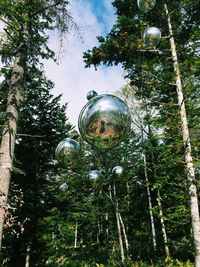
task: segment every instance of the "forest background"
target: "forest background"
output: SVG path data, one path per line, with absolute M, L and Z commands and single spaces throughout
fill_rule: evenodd
M 200 2 L 180 1 L 166 2 L 158 1 L 153 9 L 145 14 L 139 10 L 136 1 L 124 0 L 112 1 L 116 11 L 116 21 L 108 36 L 98 36 L 99 45 L 83 53 L 86 67 L 94 66 L 98 68 L 99 64 L 112 65 L 122 64 L 126 74 L 127 85 L 115 93 L 128 103 L 132 116 L 132 129 L 120 145 L 105 153 L 95 149 L 84 142 L 67 117 L 67 105 L 61 106 L 60 101 L 61 96 L 55 97 L 51 94 L 53 83 L 45 77 L 42 64 L 43 59 L 49 60 L 55 58 L 55 53 L 48 46 L 47 30 L 59 30 L 61 37 L 71 29 L 76 29 L 76 25 L 68 11 L 68 1 L 15 1 L 0 1 L 1 17 L 5 24 L 4 33 L 1 40 L 1 57 L 3 65 L 1 72 L 4 77 L 1 87 L 1 123 L 0 186 L 1 190 L 0 203 L 0 224 L 2 240 L 1 261 L 2 266 L 157 266 L 200 266 L 200 229 L 198 205 L 199 169 L 199 20 Z M 81 143 L 81 151 L 77 166 L 64 168 L 54 159 L 55 146 L 67 135 Z M 155 25 L 162 30 L 162 38 L 160 43 L 155 49 L 149 49 L 143 44 L 142 34 L 147 25 Z M 99 169 L 102 173 L 102 178 L 93 184 L 86 178 L 90 169 Z M 117 164 L 123 166 L 124 172 L 121 177 L 113 177 L 112 170 Z M 58 189 L 65 181 L 69 188 L 63 191 Z

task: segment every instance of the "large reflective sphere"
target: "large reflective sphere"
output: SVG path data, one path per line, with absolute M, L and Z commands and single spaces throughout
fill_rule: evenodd
M 143 38 L 145 45 L 149 47 L 154 47 L 158 45 L 161 39 L 161 33 L 159 29 L 155 27 L 150 27 L 146 29 L 144 33 Z
M 83 108 L 79 116 L 79 129 L 80 133 L 86 142 L 97 148 L 102 149 L 106 149 L 111 148 L 117 145 L 128 131 L 130 126 L 130 115 L 128 107 L 122 100 L 115 96 L 107 94 L 102 94 L 91 99 Z
M 88 179 L 91 181 L 95 181 L 99 179 L 101 175 L 100 171 L 96 170 L 93 170 L 89 172 L 88 175 Z
M 112 174 L 117 177 L 119 177 L 123 174 L 124 168 L 121 166 L 115 166 L 112 171 Z
M 137 0 L 137 3 L 138 7 L 141 11 L 145 13 L 152 9 L 153 9 L 154 5 L 155 7 L 156 1 L 157 0 Z
M 97 92 L 96 92 L 92 90 L 91 92 L 90 90 L 87 94 L 87 99 L 89 100 L 93 98 L 98 95 Z
M 64 140 L 59 143 L 55 151 L 55 153 L 56 159 L 64 165 L 66 166 L 74 164 L 77 160 L 79 155 L 79 144 L 74 140 L 70 138 L 65 138 Z

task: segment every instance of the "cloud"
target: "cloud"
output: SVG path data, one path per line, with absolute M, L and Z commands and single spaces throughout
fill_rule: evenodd
M 113 24 L 115 18 L 113 9 L 110 0 L 103 0 L 101 3 L 101 7 L 104 11 L 101 18 L 94 13 L 95 11 L 94 4 L 99 5 L 99 2 L 91 0 L 81 0 L 79 1 L 73 1 L 70 7 L 70 11 L 76 23 L 79 25 L 81 37 L 77 34 L 73 32 L 69 33 L 63 43 L 64 47 L 60 64 L 58 65 L 51 61 L 45 61 L 45 67 L 46 75 L 55 83 L 55 87 L 53 91 L 54 95 L 62 94 L 62 103 L 68 103 L 67 114 L 71 123 L 77 127 L 79 114 L 82 108 L 87 103 L 86 95 L 89 90 L 95 90 L 98 94 L 102 93 L 115 91 L 125 84 L 123 77 L 123 71 L 121 67 L 100 67 L 96 72 L 93 67 L 85 69 L 83 59 L 83 51 L 90 49 L 97 44 L 96 35 L 105 35 L 110 29 Z M 57 53 L 59 49 L 58 39 L 53 34 L 50 40 L 50 45 Z M 97 12 L 100 14 L 100 8 Z

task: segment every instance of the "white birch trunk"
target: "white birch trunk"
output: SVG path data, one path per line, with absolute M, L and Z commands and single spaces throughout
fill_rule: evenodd
M 1 143 L 0 152 L 0 251 L 1 249 L 2 240 L 3 234 L 3 229 L 5 217 L 5 212 L 7 208 L 7 203 L 10 181 L 13 164 L 14 152 L 16 136 L 17 131 L 18 113 L 18 108 L 20 103 L 21 97 L 21 89 L 23 82 L 25 71 L 24 65 L 25 60 L 23 52 L 18 54 L 16 57 L 13 65 L 10 83 L 10 88 L 7 101 L 7 105 L 6 112 L 9 116 L 5 126 L 4 126 Z
M 107 225 L 109 217 L 108 219 L 108 215 L 107 211 L 105 215 L 106 223 L 106 235 L 108 239 L 109 233 L 108 225 Z
M 123 245 L 122 236 L 119 217 L 119 212 L 116 210 L 115 212 L 117 225 L 118 233 L 119 242 L 121 257 L 122 262 L 124 262 L 125 258 L 124 255 L 124 249 Z
M 152 203 L 150 190 L 148 177 L 147 172 L 146 156 L 147 155 L 143 154 L 144 170 L 145 179 L 146 183 L 147 194 L 148 198 L 149 210 L 151 226 L 152 234 L 152 238 L 154 252 L 155 251 L 157 250 L 156 237 L 155 226 L 154 222 L 154 218 L 152 210 Z
M 172 26 L 168 9 L 167 5 L 165 3 L 164 7 L 166 12 L 170 37 L 170 42 L 173 62 L 174 64 L 174 71 L 176 75 L 176 86 L 178 101 L 180 115 L 181 119 L 183 140 L 185 149 L 185 158 L 187 174 L 187 178 L 189 191 L 190 203 L 190 209 L 192 221 L 192 227 L 194 240 L 195 252 L 195 261 L 196 267 L 200 267 L 200 228 L 199 209 L 198 204 L 197 189 L 195 179 L 195 173 L 194 169 L 192 156 L 191 151 L 191 146 L 190 137 L 187 118 L 185 105 L 182 86 L 181 78 L 178 60 L 176 49 L 175 40 L 174 41 Z
M 124 262 L 125 258 L 124 253 L 124 249 L 122 237 L 120 222 L 118 208 L 118 203 L 116 197 L 116 186 L 114 182 L 113 189 L 114 195 L 116 203 L 115 212 L 117 227 L 118 231 L 118 235 L 120 250 L 121 257 L 121 261 Z
M 160 193 L 158 189 L 158 195 L 157 199 L 159 210 L 160 219 L 162 232 L 163 234 L 164 243 L 165 251 L 166 255 L 168 256 L 170 255 L 169 250 L 168 244 L 166 231 L 165 224 L 163 216 L 162 206 L 160 197 Z
M 25 263 L 25 267 L 29 267 L 30 265 L 30 244 L 28 244 L 26 254 Z
M 118 211 L 119 216 L 119 220 L 122 227 L 122 228 L 124 239 L 126 250 L 127 252 L 129 249 L 129 244 L 126 232 L 124 223 L 120 213 Z
M 74 242 L 74 248 L 77 248 L 77 242 L 78 230 L 78 226 L 76 221 L 75 229 Z

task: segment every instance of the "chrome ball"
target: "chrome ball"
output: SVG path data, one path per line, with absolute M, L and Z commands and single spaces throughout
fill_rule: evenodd
M 106 94 L 102 94 L 94 98 L 85 105 L 80 113 L 79 118 L 78 125 L 80 133 L 84 140 L 94 147 L 101 149 L 106 149 L 111 148 L 117 145 L 129 130 L 130 126 L 131 119 L 130 114 L 128 107 L 124 101 L 113 95 Z
M 77 162 L 78 156 L 79 156 L 80 148 L 79 144 L 74 140 L 70 138 L 66 138 L 58 144 L 56 148 L 55 153 L 56 159 L 64 165 L 66 166 L 71 165 L 72 165 Z
M 88 179 L 91 181 L 95 181 L 99 179 L 101 175 L 101 172 L 97 170 L 93 170 L 89 172 L 88 175 Z
M 98 95 L 97 92 L 92 90 L 93 91 L 89 91 L 87 94 L 87 99 L 89 100 L 93 98 Z
M 150 27 L 146 29 L 144 33 L 143 38 L 145 45 L 149 47 L 156 47 L 159 43 L 161 39 L 161 32 L 158 28 L 154 27 Z
M 64 183 L 60 185 L 59 189 L 63 191 L 68 190 L 69 187 L 67 183 Z
M 143 12 L 146 13 L 150 10 L 153 9 L 156 3 L 156 0 L 137 0 L 137 4 L 139 9 Z
M 112 171 L 112 174 L 117 177 L 119 177 L 123 174 L 124 170 L 125 169 L 121 166 L 115 166 Z

